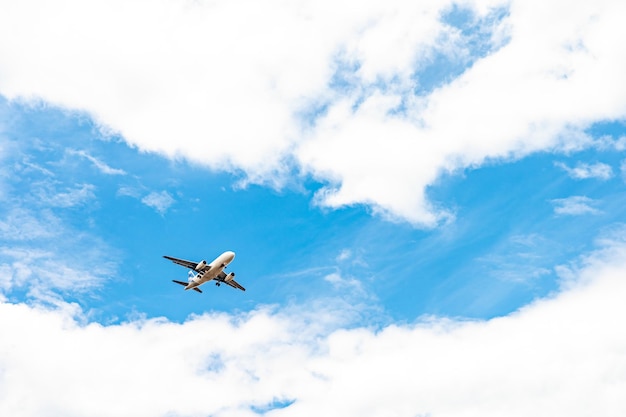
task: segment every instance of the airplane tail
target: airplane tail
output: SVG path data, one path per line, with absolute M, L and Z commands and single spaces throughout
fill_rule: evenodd
M 172 280 L 172 282 L 176 283 L 185 287 L 187 287 L 188 283 L 189 282 L 185 282 L 176 280 Z M 191 288 L 195 291 L 202 293 L 202 292 L 199 288 L 195 287 L 193 288 Z

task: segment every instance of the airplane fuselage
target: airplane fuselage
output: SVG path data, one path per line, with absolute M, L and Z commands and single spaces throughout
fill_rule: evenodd
M 226 251 L 220 255 L 213 261 L 205 266 L 202 270 L 198 271 L 197 275 L 191 279 L 185 289 L 186 290 L 192 289 L 212 280 L 222 273 L 226 266 L 231 263 L 235 256 L 235 253 L 231 251 Z

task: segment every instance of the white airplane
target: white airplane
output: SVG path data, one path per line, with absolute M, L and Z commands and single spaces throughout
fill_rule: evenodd
M 191 289 L 200 293 L 203 293 L 198 287 L 208 281 L 215 280 L 218 287 L 223 283 L 240 290 L 245 291 L 245 288 L 243 287 L 234 280 L 235 274 L 234 272 L 227 274 L 223 271 L 226 267 L 235 258 L 235 253 L 231 251 L 226 251 L 209 264 L 204 260 L 198 263 L 167 256 L 165 258 L 179 265 L 186 267 L 190 269 L 188 282 L 172 280 L 175 283 L 185 286 L 185 290 Z

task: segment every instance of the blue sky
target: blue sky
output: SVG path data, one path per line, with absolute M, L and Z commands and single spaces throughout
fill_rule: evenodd
M 373 3 L 354 14 L 349 4 L 250 5 L 243 9 L 230 5 L 135 2 L 128 6 L 117 2 L 51 8 L 48 20 L 32 14 L 29 6 L 1 5 L 0 22 L 0 88 L 0 320 L 5 340 L 0 342 L 1 415 L 56 415 L 120 415 L 109 397 L 137 415 L 463 415 L 463 410 L 493 416 L 502 407 L 536 415 L 618 414 L 626 405 L 612 389 L 626 384 L 622 355 L 626 340 L 616 328 L 625 276 L 626 92 L 621 82 L 626 57 L 608 28 L 624 31 L 612 18 L 625 8 L 609 0 L 596 7 L 553 1 L 549 7 L 517 2 Z M 161 258 L 165 255 L 208 262 L 227 249 L 237 253 L 230 267 L 247 292 L 207 284 L 203 294 L 182 291 L 171 279 L 185 280 L 188 271 Z M 175 394 L 188 385 L 230 394 L 200 395 L 182 404 Z M 84 389 L 82 401 L 70 401 L 52 385 L 57 377 L 65 388 Z M 23 400 L 32 384 L 50 393 L 25 407 Z M 119 24 L 119 34 L 104 30 L 99 20 Z M 577 363 L 586 364 L 584 382 L 577 382 Z M 371 393 L 368 381 L 384 383 L 386 388 Z M 47 352 L 28 363 L 40 345 L 48 345 Z M 258 21 L 255 7 L 261 7 L 267 19 Z M 518 378 L 501 372 L 511 368 Z
M 624 222 L 624 179 L 619 168 L 625 152 L 593 148 L 567 153 L 541 153 L 518 160 L 493 160 L 483 166 L 447 174 L 428 188 L 428 196 L 454 214 L 454 219 L 433 229 L 415 228 L 405 222 L 384 221 L 362 205 L 333 210 L 317 207 L 310 200 L 321 184 L 306 177 L 280 190 L 255 185 L 239 187 L 239 175 L 215 172 L 180 159 L 171 160 L 127 146 L 121 137 L 104 135 L 86 115 L 43 106 L 33 107 L 4 100 L 2 113 L 9 122 L 4 133 L 7 152 L 4 165 L 20 175 L 5 178 L 6 203 L 3 214 L 9 220 L 20 211 L 37 220 L 50 216 L 71 236 L 65 248 L 54 256 L 75 261 L 86 254 L 89 263 L 104 263 L 103 271 L 93 270 L 99 284 L 77 293 L 69 286 L 57 295 L 91 309 L 99 321 L 122 320 L 138 312 L 180 321 L 191 314 L 208 310 L 247 311 L 263 304 L 307 303 L 319 297 L 337 297 L 376 306 L 375 322 L 410 321 L 423 315 L 457 316 L 486 319 L 511 312 L 558 289 L 559 280 L 554 267 L 574 260 L 579 254 L 591 250 L 599 232 Z M 185 277 L 187 272 L 160 258 L 164 254 L 197 260 L 212 258 L 228 248 L 238 252 L 238 262 L 232 266 L 250 289 L 245 295 L 215 288 L 202 296 L 189 297 L 170 284 L 170 279 Z M 601 164 L 608 168 L 604 177 L 576 178 L 571 169 Z M 54 249 L 60 242 L 45 238 L 17 240 L 22 248 Z M 594 136 L 620 138 L 626 129 L 618 124 L 594 127 Z M 10 288 L 6 294 L 14 301 L 29 300 L 27 282 Z M 575 197 L 583 198 L 581 212 L 560 213 L 558 209 Z M 346 282 L 333 284 L 326 278 L 334 273 Z M 6 246 L 14 244 L 7 233 Z M 76 232 L 84 237 L 71 239 Z

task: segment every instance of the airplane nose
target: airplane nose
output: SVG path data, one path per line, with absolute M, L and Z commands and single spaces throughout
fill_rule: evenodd
M 231 251 L 228 251 L 226 252 L 227 260 L 229 263 L 234 259 L 235 255 L 235 253 Z

